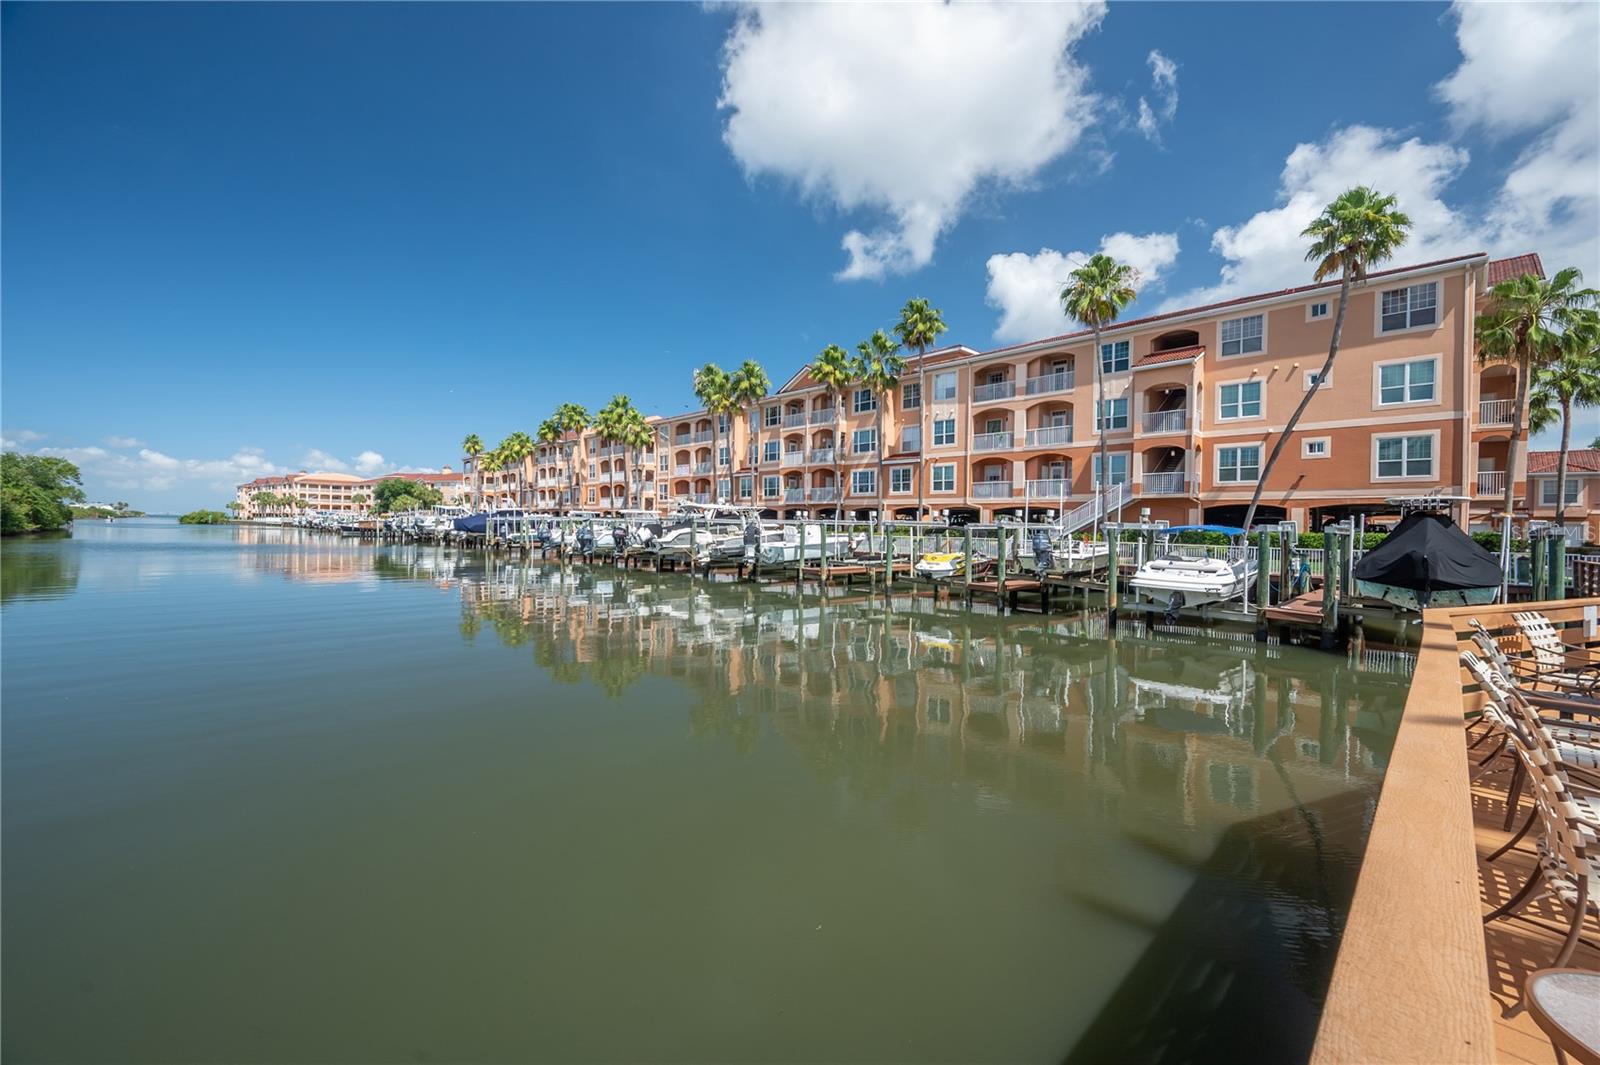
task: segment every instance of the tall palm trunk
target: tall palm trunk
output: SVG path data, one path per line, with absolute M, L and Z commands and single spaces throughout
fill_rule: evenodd
M 1280 434 L 1259 474 L 1242 526 L 1247 537 L 1268 478 L 1286 444 L 1311 400 L 1323 387 L 1322 382 L 1328 379 L 1339 349 L 1351 285 L 1350 269 L 1347 265 L 1342 271 L 1338 310 L 1335 319 L 1328 355 L 1319 373 L 1317 387 L 1304 390 L 1303 396 Z
M 1100 467 L 1098 477 L 1093 479 L 1095 532 L 1098 536 L 1105 517 L 1102 501 L 1106 486 L 1109 482 L 1107 435 L 1109 430 L 1109 407 L 1105 393 L 1103 356 L 1101 348 L 1101 333 L 1100 324 L 1097 320 L 1092 323 L 1094 343 L 1093 355 L 1097 388 L 1096 407 L 1096 426 L 1099 438 Z
M 1556 524 L 1565 536 L 1565 519 L 1566 505 L 1565 490 L 1568 468 L 1568 454 L 1570 446 L 1571 424 L 1571 399 L 1563 395 L 1560 400 L 1562 416 L 1562 432 L 1558 459 L 1557 482 Z
M 1513 424 L 1508 442 L 1503 501 L 1503 514 L 1508 516 L 1513 513 L 1514 495 L 1514 476 L 1517 459 L 1518 444 L 1525 430 L 1524 413 L 1527 407 L 1531 373 L 1531 358 L 1524 338 L 1518 345 L 1518 394 L 1513 416 Z
M 884 523 L 887 488 L 884 480 L 886 449 L 883 434 L 883 418 L 886 395 L 879 395 L 875 423 L 875 432 L 878 459 L 876 485 L 878 497 L 878 523 L 881 527 Z
M 917 475 L 917 521 L 922 522 L 924 518 L 926 459 L 928 452 L 926 414 L 928 399 L 926 387 L 926 375 L 924 366 L 925 346 L 919 346 L 918 351 L 919 379 L 919 445 Z
M 834 422 L 835 428 L 833 432 L 835 444 L 833 451 L 833 461 L 835 476 L 835 487 L 838 498 L 835 503 L 835 521 L 842 520 L 845 495 L 842 479 L 843 436 L 842 397 L 843 391 L 835 391 Z
M 719 501 L 718 496 L 719 423 L 719 416 L 714 414 L 712 418 L 712 448 L 710 490 L 711 502 L 715 504 Z

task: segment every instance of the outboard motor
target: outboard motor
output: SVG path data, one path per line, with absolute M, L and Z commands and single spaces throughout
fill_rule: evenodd
M 620 553 L 626 546 L 629 539 L 629 529 L 626 523 L 618 522 L 613 525 L 611 531 L 612 531 L 614 550 Z
M 762 531 L 759 522 L 752 518 L 743 528 L 743 542 L 746 558 L 756 558 L 761 541 Z
M 1176 624 L 1180 619 L 1180 613 L 1185 601 L 1183 593 L 1174 589 L 1167 603 L 1164 613 L 1164 621 L 1169 624 Z
M 591 523 L 586 523 L 577 529 L 576 540 L 579 554 L 587 556 L 593 554 L 595 536 L 593 528 Z
M 1042 576 L 1049 571 L 1053 563 L 1053 548 L 1045 529 L 1036 529 L 1032 538 L 1032 546 L 1035 557 L 1036 567 L 1036 572 Z

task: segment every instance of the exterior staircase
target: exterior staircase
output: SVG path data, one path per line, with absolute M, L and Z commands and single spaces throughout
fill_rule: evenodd
M 1095 497 L 1063 515 L 1058 526 L 1060 535 L 1069 535 L 1110 515 L 1118 515 L 1132 500 L 1132 488 L 1129 482 L 1120 482 L 1111 485 L 1098 492 Z

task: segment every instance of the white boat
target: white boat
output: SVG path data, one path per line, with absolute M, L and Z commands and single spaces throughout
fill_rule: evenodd
M 1105 540 L 1093 541 L 1064 538 L 1050 544 L 1047 566 L 1041 568 L 1037 545 L 1031 543 L 1024 551 L 1023 558 L 1032 560 L 1028 564 L 1035 573 L 1078 574 L 1106 568 L 1110 545 Z
M 802 559 L 802 539 L 804 543 L 804 560 L 820 560 L 825 554 L 830 559 L 843 557 L 851 551 L 851 539 L 847 534 L 825 532 L 822 526 L 815 524 L 801 526 L 763 527 L 761 542 L 755 552 L 764 566 L 792 565 Z
M 1174 555 L 1153 559 L 1140 566 L 1129 582 L 1130 588 L 1150 600 L 1176 606 L 1196 606 L 1238 598 L 1255 582 L 1255 571 L 1243 560 L 1232 561 L 1220 558 L 1189 558 Z

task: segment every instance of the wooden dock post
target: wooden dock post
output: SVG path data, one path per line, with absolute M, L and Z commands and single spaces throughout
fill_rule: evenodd
M 1106 530 L 1108 553 L 1107 588 L 1107 618 L 1108 630 L 1115 631 L 1119 599 L 1119 589 L 1120 567 L 1117 550 L 1120 539 L 1120 531 L 1117 539 L 1112 539 L 1110 531 Z
M 970 592 L 973 558 L 971 526 L 963 526 L 963 573 L 964 591 L 967 595 L 970 603 Z
M 1336 642 L 1337 618 L 1337 589 L 1340 571 L 1338 561 L 1339 555 L 1340 535 L 1332 526 L 1324 531 L 1324 565 L 1321 627 L 1320 632 L 1320 647 L 1324 650 L 1332 650 Z
M 1261 532 L 1257 546 L 1256 574 L 1256 588 L 1255 637 L 1258 642 L 1265 642 L 1267 638 L 1267 610 L 1271 603 L 1270 587 L 1271 565 L 1270 551 L 1272 542 L 1269 538 L 1272 534 Z
M 997 607 L 1002 614 L 1005 608 L 1006 582 L 1007 542 L 1008 538 L 1006 529 L 997 525 L 996 529 L 997 539 L 997 580 L 996 589 Z
M 799 531 L 799 548 L 796 563 L 796 596 L 803 596 L 804 569 L 806 564 L 807 552 L 807 523 L 802 519 Z M 823 542 L 819 549 L 825 552 L 826 538 L 824 533 Z
M 1566 545 L 1565 530 L 1561 528 L 1551 540 L 1549 551 L 1550 576 L 1549 581 L 1549 598 L 1559 600 L 1566 598 Z
M 1532 601 L 1541 603 L 1551 597 L 1548 593 L 1549 577 L 1548 552 L 1548 539 L 1540 532 L 1532 535 L 1530 545 L 1530 561 L 1531 571 L 1530 578 Z

